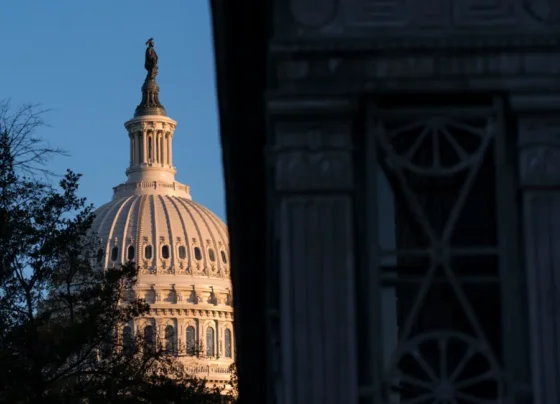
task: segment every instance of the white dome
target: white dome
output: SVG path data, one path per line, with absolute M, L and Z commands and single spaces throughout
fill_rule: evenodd
M 205 207 L 191 200 L 187 194 L 183 196 L 163 194 L 136 194 L 119 197 L 117 188 L 115 198 L 97 210 L 92 229 L 101 239 L 104 246 L 104 263 L 105 267 L 133 260 L 139 263 L 141 275 L 154 275 L 158 276 L 183 275 L 200 278 L 213 278 L 224 279 L 229 285 L 229 243 L 227 227 L 219 218 Z

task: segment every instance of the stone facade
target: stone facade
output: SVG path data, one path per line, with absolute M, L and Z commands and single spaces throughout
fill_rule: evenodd
M 396 0 L 296 0 L 269 3 L 268 18 L 266 105 L 266 194 L 272 229 L 269 235 L 268 272 L 268 314 L 270 403 L 352 403 L 405 402 L 421 396 L 429 402 L 553 403 L 560 401 L 557 385 L 560 352 L 556 347 L 560 308 L 555 296 L 560 272 L 557 248 L 560 185 L 558 113 L 560 109 L 560 6 L 549 0 L 431 0 L 420 2 Z M 461 366 L 461 348 L 467 357 L 480 355 L 480 363 L 461 381 L 451 368 Z M 430 185 L 450 193 L 429 205 Z M 218 67 L 224 76 L 230 67 L 222 63 L 228 49 L 217 47 Z M 461 390 L 482 379 L 494 386 Z M 425 373 L 413 369 L 414 358 Z M 450 178 L 464 182 L 455 189 Z M 215 15 L 225 12 L 215 3 Z M 440 359 L 440 369 L 429 370 Z M 218 34 L 227 26 L 214 27 Z M 462 236 L 451 236 L 459 228 Z M 422 155 L 415 160 L 414 149 Z

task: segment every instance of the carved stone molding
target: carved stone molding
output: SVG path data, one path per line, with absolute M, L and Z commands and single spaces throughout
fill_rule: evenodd
M 374 33 L 377 41 L 390 38 L 403 41 L 410 38 L 442 37 L 447 41 L 457 38 L 462 41 L 468 41 L 467 36 L 518 36 L 520 31 L 525 30 L 532 33 L 558 33 L 558 22 L 560 22 L 560 5 L 554 0 L 426 0 L 421 2 L 401 0 L 291 0 L 286 2 L 277 2 L 277 15 L 285 16 L 275 33 L 277 39 L 286 39 L 292 37 L 306 38 L 312 41 L 318 37 L 367 37 Z
M 233 313 L 230 311 L 221 310 L 217 309 L 204 309 L 182 308 L 175 307 L 171 308 L 157 308 L 151 307 L 150 313 L 157 316 L 176 317 L 191 317 L 198 318 L 219 319 L 233 321 Z
M 277 57 L 275 66 L 279 90 L 286 87 L 301 90 L 323 88 L 328 81 L 330 88 L 335 88 L 338 83 L 359 83 L 363 85 L 369 81 L 378 81 L 382 83 L 388 79 L 416 79 L 453 80 L 469 78 L 482 78 L 495 82 L 494 87 L 509 88 L 507 79 L 524 78 L 539 78 L 548 77 L 556 79 L 560 73 L 560 52 L 527 52 L 499 50 L 484 52 L 457 52 L 453 54 L 428 52 L 418 50 L 405 54 L 394 54 L 390 56 L 367 56 L 351 58 L 335 53 L 323 56 Z M 500 80 L 494 80 L 499 76 Z
M 134 120 L 126 123 L 126 127 L 129 132 L 136 132 L 148 130 L 164 130 L 166 135 L 173 136 L 173 133 L 176 127 L 176 124 L 171 123 L 166 120 L 161 121 L 157 120 L 145 121 Z
M 521 115 L 518 122 L 519 134 L 518 144 L 519 154 L 519 166 L 521 185 L 531 187 L 560 187 L 560 119 L 554 114 L 548 115 L 534 114 L 532 115 Z

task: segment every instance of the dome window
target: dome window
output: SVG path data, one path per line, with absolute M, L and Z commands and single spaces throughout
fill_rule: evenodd
M 206 331 L 206 356 L 211 357 L 215 356 L 215 332 L 213 328 L 209 327 L 208 327 Z
M 180 259 L 185 259 L 186 257 L 186 250 L 185 246 L 179 246 L 178 250 L 178 254 Z
M 225 357 L 230 358 L 232 358 L 232 334 L 231 330 L 227 329 L 225 329 L 224 333 Z
M 116 261 L 118 257 L 118 246 L 117 248 L 116 246 L 112 248 L 111 255 L 111 259 L 112 261 Z
M 97 254 L 96 259 L 98 264 L 100 264 L 102 262 L 104 253 L 103 249 L 99 249 L 97 252 Z
M 228 263 L 227 257 L 225 251 L 222 250 L 220 253 L 221 254 L 221 258 L 223 263 L 226 264 Z
M 214 262 L 215 260 L 215 254 L 213 249 L 211 248 L 207 250 L 209 251 L 208 252 L 210 261 Z
M 201 260 L 202 258 L 201 251 L 199 247 L 195 247 L 194 250 L 194 255 L 196 260 Z
M 152 257 L 152 246 L 150 245 L 146 245 L 144 251 L 144 255 L 146 259 L 151 259 Z
M 128 357 L 132 356 L 133 352 L 133 346 L 134 340 L 133 342 L 132 328 L 129 326 L 125 326 L 123 329 L 123 333 L 122 335 L 123 339 L 122 344 L 123 342 L 123 349 L 124 355 Z
M 163 245 L 162 248 L 162 258 L 165 259 L 169 259 L 170 255 L 169 245 Z
M 134 260 L 135 256 L 135 250 L 134 246 L 129 246 L 128 248 L 127 257 L 129 261 L 130 261 Z
M 165 329 L 165 347 L 166 351 L 173 354 L 175 351 L 175 331 L 172 325 L 167 325 Z
M 193 357 L 196 353 L 196 337 L 195 328 L 192 326 L 188 326 L 186 332 L 186 342 L 187 354 Z

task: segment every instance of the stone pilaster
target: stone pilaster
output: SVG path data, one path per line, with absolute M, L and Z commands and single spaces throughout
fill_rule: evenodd
M 354 314 L 354 277 L 353 212 L 352 125 L 348 117 L 349 103 L 343 99 L 329 100 L 321 99 L 270 102 L 269 108 L 273 123 L 269 157 L 274 168 L 274 229 L 278 258 L 275 285 L 281 298 L 278 310 L 271 310 L 271 353 L 275 360 L 275 378 L 282 381 L 277 397 L 279 403 L 301 404 L 355 402 L 357 397 L 355 385 L 356 375 L 355 321 Z

